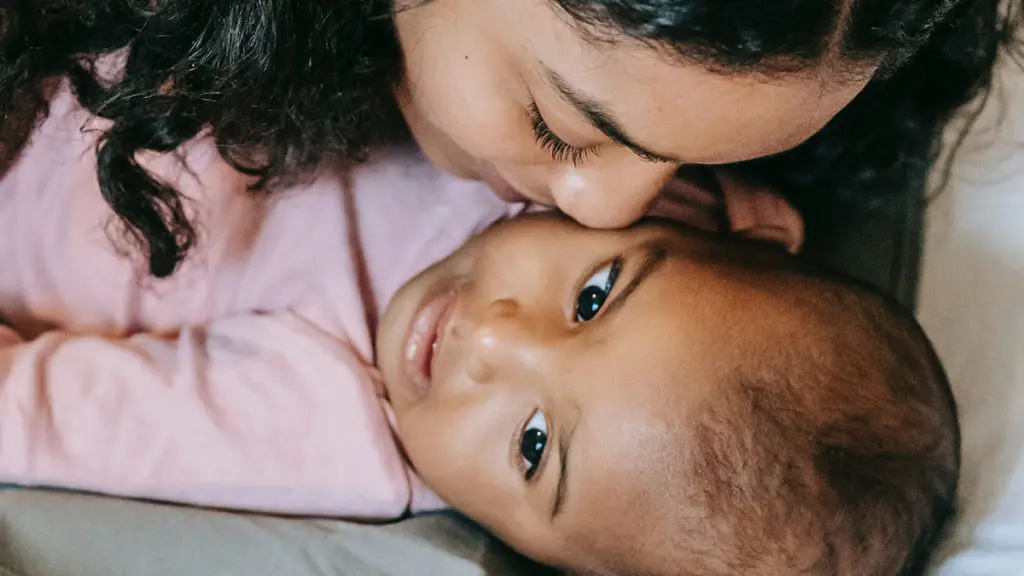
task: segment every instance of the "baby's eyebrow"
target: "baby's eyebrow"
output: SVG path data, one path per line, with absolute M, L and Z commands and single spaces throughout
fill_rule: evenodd
M 624 306 L 627 300 L 642 284 L 648 278 L 661 267 L 667 258 L 667 251 L 664 246 L 654 245 L 646 248 L 640 260 L 637 270 L 622 291 L 608 305 L 606 316 L 611 314 Z
M 660 268 L 667 258 L 668 252 L 666 248 L 659 244 L 653 243 L 644 246 L 637 269 L 630 280 L 613 301 L 608 304 L 607 315 L 623 307 L 628 299 L 643 283 L 649 277 Z M 579 424 L 579 418 L 565 432 L 559 435 L 558 440 L 560 457 L 559 468 L 559 476 L 551 509 L 551 522 L 562 512 L 566 500 L 568 483 L 568 462 L 570 447 L 574 433 Z
M 568 456 L 573 434 L 576 428 L 575 424 L 564 434 L 560 435 L 559 442 L 560 462 L 559 471 L 559 475 L 551 512 L 551 521 L 553 522 L 558 515 L 563 509 L 566 498 L 568 472 Z

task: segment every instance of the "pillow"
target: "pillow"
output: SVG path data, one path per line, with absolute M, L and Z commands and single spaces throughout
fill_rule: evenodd
M 950 540 L 937 558 L 934 573 L 941 576 L 1024 574 L 1024 147 L 1024 72 L 1006 61 L 997 76 L 997 91 L 956 159 L 950 186 L 941 190 L 930 208 L 922 274 L 919 314 L 944 363 L 959 403 L 963 450 L 959 520 Z

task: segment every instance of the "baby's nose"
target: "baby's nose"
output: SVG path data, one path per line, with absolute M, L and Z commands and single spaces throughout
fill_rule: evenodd
M 510 379 L 530 369 L 542 360 L 546 350 L 535 327 L 516 301 L 509 299 L 500 299 L 489 303 L 480 318 L 474 323 L 468 336 L 470 357 L 468 364 L 471 379 L 480 383 L 485 383 L 500 379 Z

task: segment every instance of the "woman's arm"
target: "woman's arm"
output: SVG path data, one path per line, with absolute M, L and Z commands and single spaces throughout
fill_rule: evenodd
M 171 336 L 144 334 L 121 340 L 52 332 L 26 343 L 9 329 L 0 327 L 0 483 L 57 487 L 208 506 L 284 513 L 370 518 L 394 518 L 404 513 L 410 502 L 410 482 L 375 390 L 375 374 L 347 345 L 291 313 L 230 317 Z

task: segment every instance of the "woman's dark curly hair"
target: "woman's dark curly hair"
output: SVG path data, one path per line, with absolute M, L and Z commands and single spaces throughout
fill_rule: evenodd
M 99 144 L 98 175 L 102 194 L 128 233 L 149 259 L 149 272 L 158 277 L 170 276 L 195 242 L 196 234 L 179 193 L 152 178 L 134 159 L 139 151 L 169 152 L 208 128 L 225 159 L 238 170 L 260 177 L 256 189 L 266 189 L 329 159 L 358 162 L 373 148 L 403 132 L 392 92 L 402 66 L 388 0 L 0 0 L 0 113 L 0 167 L 11 163 L 45 110 L 46 79 L 67 75 L 83 107 L 114 122 Z M 100 84 L 92 71 L 94 57 L 128 47 L 123 79 L 112 85 Z
M 394 0 L 0 0 L 0 167 L 10 165 L 46 109 L 45 92 L 49 79 L 68 76 L 83 106 L 114 123 L 99 145 L 98 176 L 103 196 L 148 258 L 152 275 L 170 276 L 196 240 L 180 195 L 148 175 L 134 160 L 140 150 L 167 152 L 209 128 L 223 156 L 236 168 L 259 177 L 258 189 L 267 189 L 326 161 L 359 162 L 375 147 L 404 136 L 392 89 L 401 76 L 402 61 L 393 21 Z M 1003 48 L 1015 46 L 1021 0 L 746 0 L 551 0 L 576 20 L 583 31 L 608 42 L 622 36 L 639 39 L 726 74 L 752 71 L 769 74 L 809 68 L 837 49 L 847 60 L 880 63 L 879 72 L 862 94 L 819 133 L 793 151 L 736 166 L 746 175 L 797 200 L 810 197 L 845 198 L 867 204 L 893 191 L 902 191 L 936 160 L 942 130 L 959 108 L 989 90 L 995 61 Z M 128 51 L 124 76 L 110 86 L 97 82 L 92 70 L 93 57 L 120 49 Z

